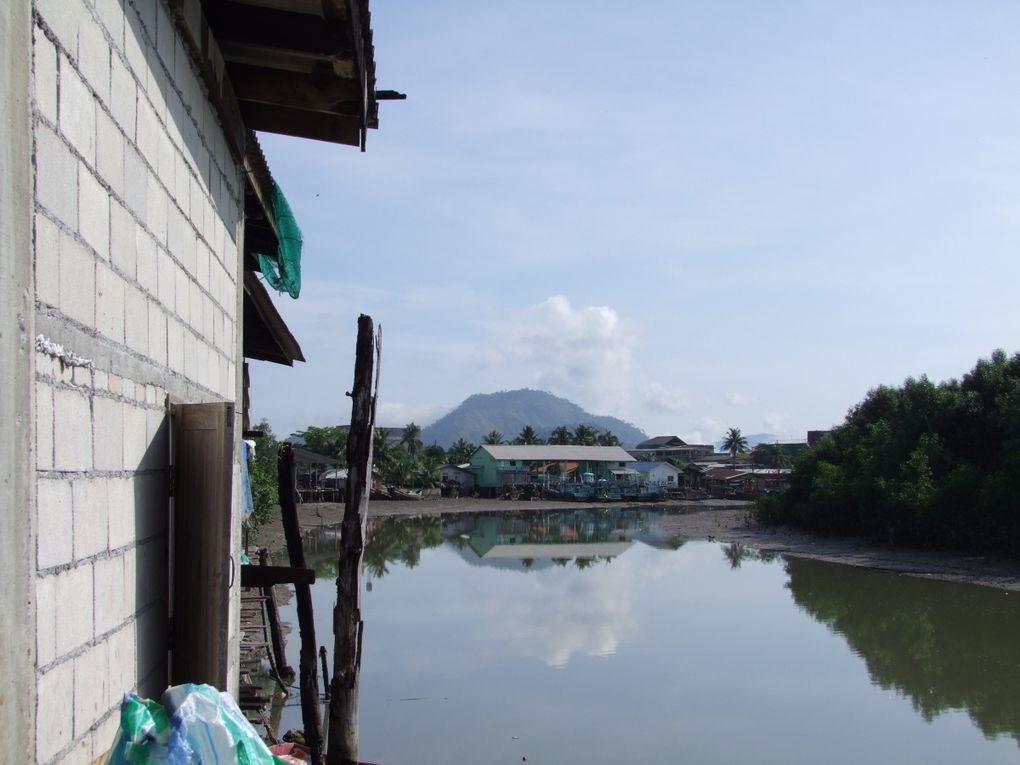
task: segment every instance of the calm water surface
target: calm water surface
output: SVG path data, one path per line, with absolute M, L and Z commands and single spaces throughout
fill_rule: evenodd
M 926 581 L 803 560 L 762 557 L 739 547 L 671 538 L 658 512 L 606 510 L 508 517 L 466 516 L 373 523 L 366 553 L 365 631 L 361 702 L 361 759 L 384 765 L 471 763 L 653 763 L 1020 763 L 1020 595 L 984 588 Z M 332 648 L 331 609 L 334 604 L 337 539 L 328 529 L 305 548 L 320 577 L 315 589 L 318 642 Z M 299 709 L 288 707 L 281 728 L 300 727 Z M 295 631 L 287 649 L 296 668 L 298 641 Z M 284 616 L 294 623 L 293 602 Z

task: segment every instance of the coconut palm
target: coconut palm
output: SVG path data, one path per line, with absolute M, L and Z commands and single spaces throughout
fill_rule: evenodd
M 736 454 L 739 452 L 746 451 L 748 447 L 747 439 L 742 435 L 740 429 L 731 427 L 728 430 L 724 438 L 722 446 L 723 450 L 730 453 L 733 464 L 735 464 Z
M 393 459 L 394 444 L 389 441 L 389 435 L 387 429 L 382 427 L 376 427 L 374 430 L 373 441 L 373 469 L 377 471 L 381 474 L 385 473 Z
M 424 488 L 432 488 L 436 486 L 440 483 L 440 473 L 441 463 L 430 455 L 424 455 L 418 463 L 417 476 L 418 482 Z
M 460 437 L 451 447 L 447 454 L 447 458 L 450 463 L 459 465 L 469 462 L 477 447 L 474 443 L 468 442 L 464 439 Z
M 383 470 L 383 477 L 387 484 L 402 487 L 410 486 L 417 473 L 418 465 L 416 461 L 407 454 L 397 448 Z
M 504 438 L 502 433 L 496 430 L 492 430 L 483 438 L 483 444 L 488 445 L 500 445 L 504 443 Z
M 599 446 L 620 446 L 621 443 L 618 437 L 610 431 L 606 430 L 598 434 L 597 441 Z
M 543 442 L 531 425 L 525 425 L 520 433 L 514 440 L 513 444 L 524 445 L 529 445 L 542 444 Z
M 574 442 L 578 445 L 582 445 L 586 446 L 597 445 L 597 439 L 598 431 L 592 426 L 584 424 L 580 424 L 575 427 L 573 434 Z
M 416 457 L 423 444 L 420 438 L 422 428 L 413 422 L 409 422 L 404 428 L 402 434 L 400 443 L 404 446 L 408 453 L 412 458 Z
M 447 461 L 447 455 L 445 450 L 437 444 L 434 443 L 422 449 L 420 459 L 424 459 L 425 457 L 429 457 L 437 461 L 441 465 Z
M 551 432 L 548 443 L 556 445 L 568 445 L 572 444 L 574 440 L 572 431 L 567 426 L 559 426 Z

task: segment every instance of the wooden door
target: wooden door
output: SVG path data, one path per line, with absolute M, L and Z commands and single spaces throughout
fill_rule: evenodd
M 202 404 L 176 404 L 172 406 L 173 472 L 173 494 L 171 560 L 172 607 L 171 682 L 176 685 L 184 682 L 207 683 L 222 689 L 228 689 L 230 596 L 235 570 L 231 540 L 232 482 L 234 455 L 234 404 L 227 402 Z

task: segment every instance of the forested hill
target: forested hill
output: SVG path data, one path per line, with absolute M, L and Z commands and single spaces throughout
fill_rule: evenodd
M 925 378 L 907 380 L 900 388 L 878 387 L 852 409 L 845 423 L 798 459 L 787 492 L 759 500 L 758 515 L 764 523 L 791 524 L 822 534 L 866 536 L 886 544 L 994 552 L 1020 558 L 1020 353 L 1010 357 L 998 350 L 989 360 L 982 360 L 961 379 L 935 384 Z
M 648 437 L 643 431 L 631 424 L 614 417 L 593 415 L 566 399 L 538 390 L 521 389 L 487 394 L 476 394 L 469 397 L 452 412 L 422 430 L 421 440 L 427 445 L 435 443 L 447 449 L 460 438 L 475 444 L 482 443 L 486 435 L 492 431 L 500 432 L 506 441 L 514 439 L 524 427 L 530 425 L 542 439 L 547 439 L 552 429 L 562 426 L 573 428 L 581 424 L 589 425 L 601 431 L 611 431 L 625 448 L 633 447 Z

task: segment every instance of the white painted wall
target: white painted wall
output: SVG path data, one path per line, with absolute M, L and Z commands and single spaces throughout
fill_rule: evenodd
M 681 471 L 668 462 L 660 462 L 645 473 L 647 480 L 653 483 L 664 486 L 678 486 L 678 477 Z

